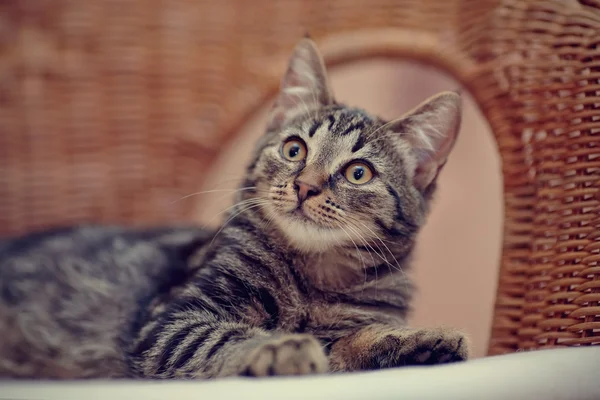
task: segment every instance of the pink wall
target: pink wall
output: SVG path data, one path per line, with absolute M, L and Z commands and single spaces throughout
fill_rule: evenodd
M 502 221 L 501 182 L 499 159 L 489 127 L 469 96 L 465 93 L 465 105 L 462 130 L 454 151 L 440 177 L 440 185 L 433 211 L 420 238 L 412 272 L 419 288 L 411 323 L 416 326 L 448 325 L 463 329 L 471 336 L 474 356 L 484 356 L 487 347 L 500 253 Z M 396 118 L 439 90 L 457 89 L 457 84 L 435 70 L 414 64 L 378 61 L 353 65 L 331 71 L 333 87 L 339 101 L 364 108 L 385 118 Z M 261 134 L 265 114 L 264 110 L 239 136 L 223 154 L 215 166 L 202 190 L 234 188 L 257 136 Z M 214 217 L 231 203 L 228 192 L 216 192 L 198 197 L 198 220 L 212 225 L 220 222 L 220 216 Z

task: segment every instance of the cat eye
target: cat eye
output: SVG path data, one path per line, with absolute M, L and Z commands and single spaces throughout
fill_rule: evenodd
M 306 146 L 302 140 L 294 138 L 285 142 L 282 147 L 282 154 L 287 160 L 296 162 L 301 161 L 305 159 L 307 155 L 307 151 Z
M 360 185 L 367 183 L 372 180 L 373 176 L 373 172 L 369 166 L 362 162 L 354 162 L 347 166 L 344 173 L 346 179 L 351 183 L 355 184 Z

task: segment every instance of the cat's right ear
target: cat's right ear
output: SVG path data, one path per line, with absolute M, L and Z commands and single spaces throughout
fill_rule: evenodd
M 289 62 L 287 70 L 281 82 L 280 90 L 269 116 L 267 127 L 267 131 L 279 130 L 286 122 L 299 115 L 333 103 L 334 99 L 329 85 L 323 60 L 313 41 L 308 38 L 304 38 L 297 45 Z

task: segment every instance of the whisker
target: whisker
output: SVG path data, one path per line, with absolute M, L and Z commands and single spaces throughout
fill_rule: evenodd
M 385 256 L 384 257 L 383 252 L 379 246 L 375 243 L 372 243 L 375 247 L 376 245 L 380 252 L 377 252 L 369 242 L 360 234 L 360 230 L 359 227 L 353 224 L 353 220 L 349 217 L 346 222 L 348 227 L 353 227 L 359 236 L 360 235 L 365 243 L 365 245 L 368 247 L 377 255 L 381 258 L 381 260 L 389 264 L 389 262 Z M 360 222 L 356 220 L 355 220 L 355 222 Z
M 219 216 L 222 214 L 227 212 L 239 206 L 251 204 L 258 201 L 267 201 L 266 199 L 258 198 L 253 198 L 249 199 L 246 199 L 234 204 L 219 212 L 208 221 L 203 227 L 207 226 Z
M 378 248 L 379 252 L 376 251 L 375 248 L 370 245 L 366 239 L 362 239 L 365 245 L 369 248 L 385 263 L 389 270 L 391 274 L 393 270 L 396 270 L 396 267 L 390 263 L 384 255 L 382 250 L 376 243 L 372 243 Z M 353 226 L 354 228 L 361 237 L 362 238 L 362 236 L 358 227 L 348 223 L 348 227 Z M 375 269 L 375 272 L 376 276 L 375 278 L 376 282 L 378 280 L 377 269 Z M 375 267 L 377 266 L 374 260 L 373 261 Z M 377 282 L 376 283 L 376 291 L 377 289 Z M 348 221 L 351 222 L 351 220 Z
M 267 216 L 264 217 L 267 219 L 266 225 L 266 228 L 270 227 L 277 213 L 277 211 L 275 210 L 273 210 L 269 212 Z
M 211 241 L 208 246 L 209 248 L 213 244 L 216 238 L 231 221 L 241 214 L 254 208 L 262 206 L 268 204 L 266 201 L 264 202 L 254 203 L 248 206 L 244 205 L 241 210 L 229 218 L 217 232 L 213 237 Z M 255 200 L 257 199 L 252 199 Z
M 359 223 L 363 226 L 363 227 L 370 231 L 374 236 L 385 248 L 392 257 L 397 266 L 396 270 L 400 272 L 403 276 L 405 280 L 406 284 L 406 288 L 408 289 L 408 285 L 409 279 L 391 250 L 389 248 L 377 234 L 365 224 L 358 220 L 355 221 Z
M 367 248 L 367 253 L 371 256 L 373 264 L 374 265 L 376 264 L 375 260 L 372 254 L 368 249 L 369 247 L 373 250 L 374 250 L 366 241 L 360 233 L 358 229 L 354 226 L 350 224 L 347 224 L 346 227 L 348 229 L 357 236 L 357 237 Z
M 400 120 L 401 119 L 395 119 L 393 120 L 388 122 L 384 124 L 368 134 L 367 139 L 369 139 L 378 132 L 386 128 Z
M 237 182 L 241 182 L 246 180 L 246 177 L 244 176 L 238 176 L 233 178 L 225 179 L 220 181 L 215 184 L 214 188 L 218 188 L 221 185 L 226 183 Z M 229 176 L 232 176 L 232 174 L 229 174 Z
M 366 270 L 367 268 L 361 253 L 357 245 L 352 238 L 348 233 L 343 227 L 341 224 L 338 224 L 339 228 L 345 233 L 355 246 L 357 253 L 362 263 L 363 271 L 364 275 L 363 290 L 363 292 L 366 286 L 367 278 Z
M 224 192 L 228 192 L 230 193 L 242 191 L 256 189 L 256 188 L 257 187 L 254 186 L 250 187 L 246 187 L 235 189 L 215 189 L 203 191 L 195 192 L 184 196 L 172 202 L 171 204 L 173 204 L 177 202 L 197 195 L 213 193 Z
M 378 254 L 368 243 L 364 238 L 359 229 L 351 224 L 348 224 L 347 227 L 348 228 L 354 231 L 354 232 L 358 237 L 365 245 L 367 248 L 367 253 L 371 256 L 375 273 L 375 290 L 377 294 L 378 273 L 377 268 L 377 263 L 376 263 L 372 253 L 369 251 L 369 247 L 374 253 Z M 388 268 L 390 268 L 389 265 Z

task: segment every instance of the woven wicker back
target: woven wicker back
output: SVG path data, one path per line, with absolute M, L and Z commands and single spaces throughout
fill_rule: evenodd
M 600 343 L 600 45 L 600 3 L 596 0 L 329 0 L 195 0 L 36 0 L 5 0 L 0 3 L 0 234 L 14 234 L 45 226 L 90 221 L 109 223 L 146 224 L 186 220 L 192 203 L 173 201 L 199 187 L 214 155 L 258 107 L 275 92 L 286 57 L 299 37 L 308 31 L 319 43 L 330 66 L 370 57 L 409 58 L 441 67 L 466 86 L 478 101 L 495 134 L 503 162 L 505 215 L 503 251 L 490 354 L 547 346 Z

